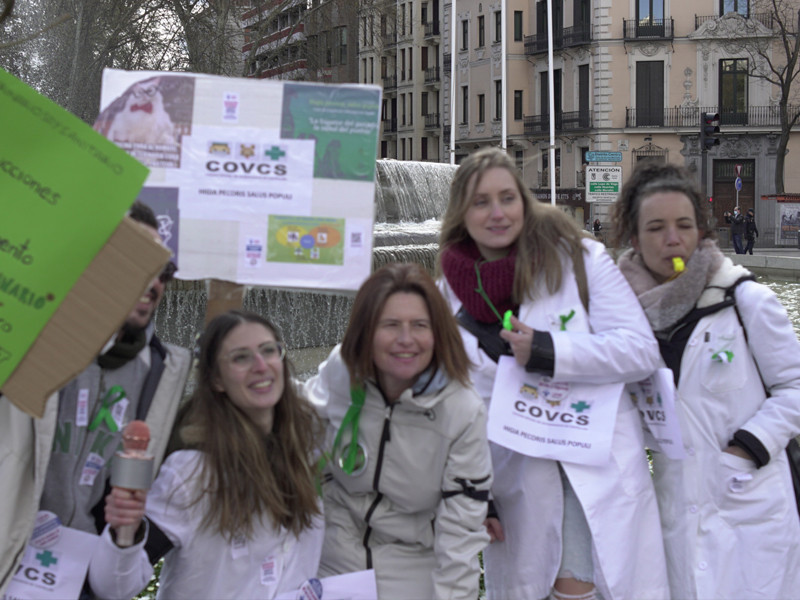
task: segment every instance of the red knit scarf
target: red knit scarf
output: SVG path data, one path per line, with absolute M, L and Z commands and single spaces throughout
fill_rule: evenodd
M 516 255 L 516 247 L 513 247 L 506 257 L 494 261 L 486 262 L 481 255 L 479 250 L 472 239 L 464 242 L 450 246 L 442 253 L 441 266 L 448 283 L 469 314 L 478 321 L 486 323 L 497 322 L 498 318 L 484 299 L 476 290 L 479 288 L 474 264 L 479 263 L 481 279 L 484 290 L 501 316 L 509 309 L 517 313 L 517 307 L 512 300 Z

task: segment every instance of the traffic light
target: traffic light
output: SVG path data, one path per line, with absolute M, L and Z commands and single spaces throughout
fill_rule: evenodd
M 701 151 L 705 152 L 712 147 L 720 144 L 719 136 L 720 132 L 719 121 L 720 123 L 720 117 L 718 113 L 706 113 L 701 113 L 700 133 Z

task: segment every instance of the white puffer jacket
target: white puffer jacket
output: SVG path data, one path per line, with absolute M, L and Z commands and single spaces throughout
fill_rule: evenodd
M 361 413 L 358 440 L 366 452 L 366 467 L 350 476 L 339 469 L 338 456 L 331 460 L 327 469 L 332 478 L 323 485 L 326 526 L 320 576 L 375 568 L 380 599 L 456 599 L 473 600 L 478 597 L 479 575 L 478 554 L 490 540 L 482 523 L 486 516 L 488 491 L 491 484 L 491 467 L 486 431 L 486 409 L 474 390 L 435 376 L 424 391 L 414 394 L 410 388 L 392 405 L 387 405 L 379 389 L 371 383 L 366 383 L 366 399 Z M 306 394 L 328 423 L 325 448 L 330 450 L 350 403 L 350 378 L 337 347 L 320 367 L 319 374 L 305 384 Z M 342 438 L 342 448 L 350 444 L 349 428 Z

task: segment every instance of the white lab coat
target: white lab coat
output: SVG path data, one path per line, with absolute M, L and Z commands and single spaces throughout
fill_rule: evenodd
M 609 464 L 601 467 L 561 463 L 582 506 L 592 533 L 595 583 L 606 600 L 664 599 L 669 597 L 664 551 L 654 490 L 645 453 L 640 418 L 628 395 L 621 395 Z M 532 328 L 551 332 L 555 353 L 554 380 L 596 383 L 641 381 L 658 366 L 659 351 L 641 307 L 631 289 L 601 244 L 585 239 L 585 262 L 590 300 L 588 316 L 582 305 L 570 260 L 565 254 L 562 287 L 556 294 L 549 294 L 543 281 L 534 287 L 540 295 L 520 306 L 520 320 Z M 563 512 L 562 486 L 557 461 L 522 456 L 492 443 L 492 454 L 495 477 L 492 493 L 506 537 L 504 542 L 494 542 L 484 552 L 487 592 L 489 599 L 539 600 L 548 596 L 560 567 Z M 475 387 L 488 403 L 497 365 L 479 349 L 477 339 L 462 329 L 466 351 L 475 366 L 471 374 Z M 462 305 L 445 281 L 441 286 L 455 314 Z M 572 311 L 576 313 L 561 332 L 559 316 Z
M 750 349 L 732 306 L 699 320 L 683 352 L 676 404 L 687 456 L 683 461 L 670 460 L 658 452 L 654 456 L 655 483 L 661 510 L 672 596 L 681 599 L 781 599 L 800 598 L 800 521 L 784 447 L 800 430 L 800 346 L 783 307 L 768 287 L 747 281 L 736 287 L 737 304 L 749 337 Z M 752 461 L 723 452 L 738 429 L 748 430 L 764 445 L 771 460 L 759 470 Z M 723 301 L 724 291 L 741 273 L 726 261 L 698 300 L 698 308 Z M 724 348 L 733 352 L 732 362 L 717 362 L 711 355 Z M 752 356 L 755 356 L 771 395 L 767 398 Z

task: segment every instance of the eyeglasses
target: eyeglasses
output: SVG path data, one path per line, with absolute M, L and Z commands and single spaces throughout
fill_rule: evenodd
M 174 275 L 178 268 L 172 261 L 167 263 L 158 277 L 159 281 L 164 284 L 169 283 L 173 279 Z
M 266 342 L 258 347 L 257 352 L 247 348 L 242 348 L 234 350 L 226 355 L 227 360 L 233 368 L 239 371 L 246 371 L 251 369 L 255 362 L 256 353 L 266 362 L 279 362 L 283 360 L 286 354 L 285 347 L 280 342 Z

